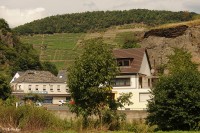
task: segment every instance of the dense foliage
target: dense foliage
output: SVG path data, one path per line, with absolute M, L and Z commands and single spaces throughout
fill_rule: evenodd
M 57 130 L 66 130 L 67 128 L 68 123 L 67 123 L 63 120 L 60 119 L 50 112 L 41 107 L 42 108 L 29 105 L 21 106 L 20 105 L 17 109 L 15 106 L 3 106 L 5 105 L 0 103 L 1 108 L 0 109 L 0 132 L 6 132 L 1 130 L 2 127 L 9 128 L 11 128 L 21 130 L 17 132 L 38 132 L 42 130 L 48 129 L 52 131 Z
M 168 56 L 169 60 L 166 66 L 170 73 L 179 73 L 180 71 L 193 70 L 197 70 L 198 64 L 193 63 L 191 60 L 192 56 L 191 53 L 188 52 L 183 49 L 174 48 L 174 54 L 170 55 L 169 54 L 169 58 Z
M 192 13 L 183 11 L 178 12 L 164 11 L 159 11 L 143 9 L 131 9 L 133 10 L 115 11 L 99 11 L 91 12 L 79 13 L 60 15 L 48 17 L 43 19 L 34 21 L 21 26 L 17 27 L 14 29 L 17 33 L 25 35 L 26 34 L 42 34 L 63 33 L 76 33 L 101 30 L 108 27 L 113 26 L 134 23 L 143 23 L 149 25 L 155 25 L 176 22 L 191 20 L 196 13 Z
M 130 133 L 134 132 L 141 133 L 153 133 L 154 127 L 150 127 L 147 125 L 142 121 L 120 122 L 119 127 L 120 125 L 119 131 L 109 131 L 107 128 L 107 124 L 102 130 L 98 127 L 99 123 L 97 123 L 95 118 L 89 120 L 89 126 L 87 129 L 83 129 L 82 120 L 81 118 L 71 119 L 65 119 L 61 118 L 56 115 L 51 111 L 45 110 L 45 108 L 32 106 L 30 105 L 20 106 L 17 108 L 14 106 L 4 106 L 4 104 L 0 99 L 0 132 L 3 133 L 12 132 L 12 133 L 16 132 L 23 133 L 92 133 L 96 132 L 107 133 L 113 132 L 112 133 Z M 13 130 L 11 131 L 7 131 L 8 129 Z
M 149 101 L 148 110 L 149 114 L 147 118 L 147 122 L 152 125 L 158 125 L 158 128 L 162 130 L 199 130 L 200 128 L 200 100 L 199 101 L 200 93 L 200 74 L 197 69 L 195 64 L 191 62 L 191 57 L 189 53 L 176 49 L 174 55 L 171 55 L 169 59 L 170 61 L 169 66 L 170 64 L 170 75 L 162 77 L 156 86 L 152 91 L 153 98 Z
M 56 74 L 57 72 L 57 70 L 55 66 L 49 63 L 45 62 L 44 63 L 40 62 L 39 57 L 37 54 L 37 52 L 33 49 L 32 45 L 28 44 L 24 44 L 19 41 L 16 35 L 14 35 L 6 22 L 2 19 L 0 19 L 0 73 L 6 77 L 8 79 L 18 71 L 29 70 L 27 69 L 38 70 L 49 70 L 53 73 Z
M 8 98 L 11 94 L 11 89 L 5 78 L 4 79 L 2 75 L 0 75 L 0 99 L 4 100 Z
M 109 83 L 114 76 L 116 75 L 117 71 L 116 63 L 113 57 L 112 52 L 108 45 L 104 43 L 103 43 L 102 39 L 93 39 L 95 40 L 90 40 L 85 43 L 85 49 L 81 57 L 77 58 L 73 66 L 71 66 L 69 70 L 68 81 L 68 87 L 69 85 L 71 95 L 75 103 L 71 109 L 71 110 L 77 114 L 82 116 L 85 117 L 89 116 L 93 114 L 99 114 L 102 108 L 103 109 L 106 105 L 107 107 L 108 100 L 111 99 L 111 89 L 112 89 Z

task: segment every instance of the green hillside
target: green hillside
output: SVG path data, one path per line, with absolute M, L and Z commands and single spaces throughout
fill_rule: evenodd
M 40 57 L 40 60 L 43 61 L 50 61 L 56 64 L 56 66 L 60 69 L 66 69 L 66 66 L 72 62 L 81 50 L 82 49 L 77 46 L 78 39 L 79 40 L 85 35 L 82 33 L 64 33 L 60 34 L 56 34 L 46 35 L 48 34 L 29 36 L 21 36 L 20 39 L 23 42 L 33 44 L 33 46 L 37 51 Z
M 31 43 L 38 53 L 41 61 L 49 61 L 53 63 L 57 66 L 58 69 L 66 69 L 82 51 L 82 42 L 89 39 L 95 38 L 102 37 L 104 41 L 105 42 L 113 46 L 114 47 L 121 47 L 126 40 L 128 39 L 132 39 L 134 35 L 138 41 L 140 37 L 137 37 L 135 34 L 138 32 L 143 32 L 146 28 L 147 27 L 143 24 L 131 24 L 127 25 L 124 25 L 110 28 L 105 31 L 100 32 L 88 33 L 65 33 L 57 34 L 59 33 L 53 34 L 39 34 L 30 36 L 20 36 L 20 40 L 25 43 Z
M 152 26 L 169 23 L 187 21 L 192 19 L 198 14 L 191 12 L 183 11 L 177 12 L 165 11 L 161 11 L 142 9 L 131 9 L 133 10 L 115 11 L 100 11 L 90 12 L 78 13 L 59 15 L 47 17 L 43 19 L 34 21 L 20 26 L 15 28 L 14 31 L 19 34 L 23 35 L 34 34 L 43 34 L 64 33 L 83 33 L 89 32 L 102 31 L 109 27 L 122 25 L 126 24 L 137 23 L 141 23 Z
M 52 16 L 16 27 L 14 30 L 17 34 L 21 34 L 21 42 L 32 44 L 37 51 L 39 55 L 40 61 L 49 61 L 55 64 L 58 69 L 66 69 L 82 51 L 82 42 L 89 39 L 99 37 L 103 38 L 104 42 L 108 43 L 114 47 L 122 47 L 123 43 L 130 42 L 140 42 L 143 36 L 144 31 L 157 26 L 164 24 L 183 22 L 187 20 L 192 20 L 198 14 L 191 12 L 182 11 L 178 12 L 164 11 L 159 11 L 143 9 L 132 9 L 134 10 L 116 11 L 100 11 L 80 13 L 69 14 Z
M 34 50 L 31 44 L 22 43 L 9 27 L 5 20 L 4 19 L 0 19 L 0 77 L 2 76 L 4 77 L 8 80 L 10 80 L 13 75 L 18 71 L 22 71 L 30 69 L 35 70 L 33 69 L 42 70 L 48 70 L 55 74 L 57 73 L 56 67 L 50 63 L 48 62 L 41 62 L 37 53 L 36 52 L 35 48 Z

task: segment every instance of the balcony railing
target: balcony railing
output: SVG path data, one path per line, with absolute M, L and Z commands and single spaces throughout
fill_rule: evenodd
M 30 91 L 30 93 L 43 94 L 48 94 L 48 91 Z
M 12 93 L 24 93 L 24 90 L 13 90 Z

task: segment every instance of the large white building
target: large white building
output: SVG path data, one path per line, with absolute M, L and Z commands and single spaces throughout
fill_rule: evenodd
M 26 70 L 28 71 L 22 72 L 17 72 L 13 78 L 10 83 L 12 88 L 12 94 L 20 98 L 23 98 L 25 94 L 31 93 L 35 94 L 39 94 L 43 96 L 44 98 L 44 103 L 59 104 L 59 101 L 63 100 L 64 101 L 70 98 L 69 89 L 66 83 L 66 78 L 64 72 L 65 71 L 60 71 L 57 77 L 48 71 Z
M 134 104 L 129 106 L 125 106 L 125 109 L 130 110 L 145 110 L 147 107 L 147 100 L 149 100 L 151 96 L 150 93 L 150 89 L 152 86 L 152 82 L 154 82 L 153 75 L 152 77 L 150 63 L 148 57 L 147 52 L 145 49 L 141 48 L 134 48 L 132 49 L 118 49 L 113 51 L 113 53 L 116 59 L 120 69 L 120 74 L 114 79 L 112 83 L 113 87 L 113 93 L 115 94 L 115 98 L 119 97 L 121 92 L 126 93 L 132 92 L 133 96 L 131 100 Z
M 120 96 L 120 93 L 127 93 L 132 92 L 133 96 L 131 100 L 134 104 L 129 106 L 125 106 L 125 110 L 145 110 L 147 107 L 147 100 L 150 99 L 150 90 L 156 78 L 151 74 L 151 69 L 150 64 L 146 50 L 142 48 L 135 48 L 133 49 L 119 49 L 113 50 L 113 54 L 117 61 L 120 69 L 120 73 L 112 82 L 113 89 L 112 91 L 115 97 L 116 98 Z M 44 96 L 44 103 L 59 104 L 59 101 L 64 100 L 70 99 L 69 89 L 66 83 L 66 76 L 65 72 L 61 71 L 60 72 L 57 77 L 50 73 L 51 72 L 45 71 L 28 70 L 24 72 L 17 72 L 11 81 L 12 94 L 16 96 L 21 97 L 28 93 L 33 93 L 40 94 Z

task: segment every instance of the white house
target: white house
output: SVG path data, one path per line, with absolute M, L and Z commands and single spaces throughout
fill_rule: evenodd
M 12 94 L 18 97 L 20 97 L 22 98 L 25 94 L 30 93 L 34 93 L 42 95 L 44 98 L 44 103 L 60 104 L 59 103 L 59 101 L 63 100 L 64 101 L 70 97 L 69 90 L 69 89 L 66 83 L 66 78 L 62 72 L 59 72 L 58 76 L 57 77 L 48 71 L 26 70 L 28 71 L 22 72 L 17 72 L 13 78 L 10 83 L 12 88 Z
M 150 99 L 150 89 L 152 86 L 153 77 L 151 73 L 151 69 L 148 57 L 147 52 L 145 49 L 141 48 L 135 48 L 131 49 L 119 49 L 113 50 L 113 53 L 116 59 L 119 66 L 120 72 L 120 74 L 114 79 L 112 83 L 113 87 L 113 93 L 115 94 L 115 98 L 119 97 L 121 92 L 125 93 L 132 92 L 133 96 L 131 100 L 134 104 L 129 106 L 125 106 L 125 109 L 130 110 L 145 110 L 147 107 L 147 100 Z

